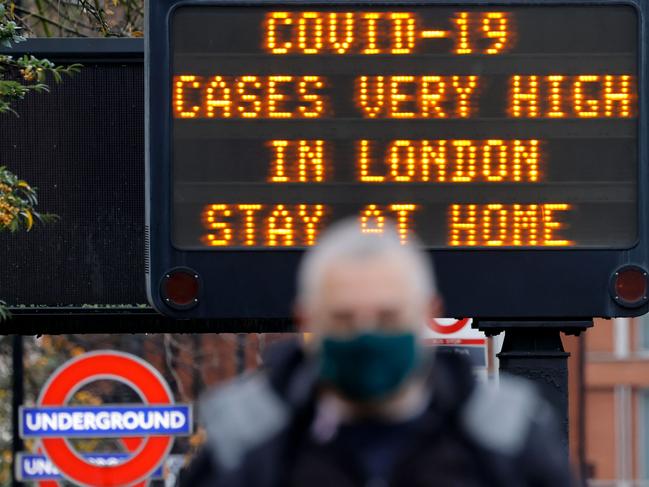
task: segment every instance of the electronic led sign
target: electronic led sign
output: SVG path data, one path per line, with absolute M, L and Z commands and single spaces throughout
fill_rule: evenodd
M 147 117 L 147 290 L 150 301 L 160 312 L 181 318 L 240 319 L 247 324 L 291 319 L 297 268 L 304 250 L 316 245 L 326 226 L 345 217 L 355 218 L 360 232 L 381 234 L 392 220 L 404 245 L 417 237 L 433 259 L 446 316 L 477 318 L 476 322 L 578 320 L 594 317 L 635 316 L 649 312 L 649 181 L 646 79 L 649 0 L 556 0 L 491 2 L 487 1 L 401 0 L 304 2 L 299 0 L 161 0 L 147 3 L 146 83 Z
M 331 221 L 355 214 L 362 232 L 381 233 L 388 218 L 395 221 L 404 243 L 416 233 L 428 249 L 631 248 L 638 240 L 638 19 L 632 6 L 353 6 L 178 6 L 170 16 L 170 100 L 172 185 L 171 240 L 179 250 L 233 250 L 307 247 L 317 243 L 320 231 Z

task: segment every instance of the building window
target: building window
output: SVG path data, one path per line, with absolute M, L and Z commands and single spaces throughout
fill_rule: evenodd
M 638 424 L 639 437 L 638 440 L 638 463 L 639 467 L 638 472 L 643 480 L 649 480 L 649 389 L 646 389 L 638 391 Z
M 637 327 L 636 350 L 641 353 L 649 356 L 649 314 L 646 314 L 637 318 L 636 319 Z

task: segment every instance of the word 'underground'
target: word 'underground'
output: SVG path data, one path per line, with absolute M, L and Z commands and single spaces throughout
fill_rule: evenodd
M 87 437 L 95 432 L 99 436 L 181 435 L 191 433 L 191 418 L 189 406 L 179 405 L 177 406 L 142 407 L 132 406 L 125 407 L 119 406 L 109 406 L 62 408 L 25 408 L 21 410 L 21 425 L 23 438 L 59 437 L 63 435 L 67 437 Z

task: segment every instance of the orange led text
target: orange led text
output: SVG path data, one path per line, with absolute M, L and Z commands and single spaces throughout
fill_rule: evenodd
M 330 212 L 328 207 L 323 204 L 211 204 L 204 207 L 201 214 L 202 225 L 207 232 L 200 238 L 203 244 L 210 247 L 252 247 L 259 246 L 280 247 L 311 246 L 317 243 L 318 234 L 325 225 Z M 386 205 L 368 204 L 359 210 L 359 228 L 362 233 L 383 233 L 388 220 L 394 221 L 402 243 L 406 244 L 414 226 L 413 217 L 418 207 L 410 203 L 395 203 Z
M 636 101 L 635 90 L 635 77 L 628 75 L 543 75 L 513 75 L 510 80 L 508 109 L 510 116 L 517 118 L 535 118 L 539 117 L 556 118 L 633 118 Z
M 202 77 L 191 75 L 174 76 L 173 101 L 172 101 L 174 117 L 179 118 L 242 118 L 246 119 L 262 118 L 279 119 L 302 118 L 318 118 L 326 115 L 328 102 L 322 91 L 325 86 L 325 79 L 320 76 L 291 76 L 287 75 L 265 76 L 248 75 L 235 77 L 217 75 L 210 77 Z
M 458 12 L 449 18 L 437 29 L 422 25 L 421 19 L 413 12 L 357 12 L 276 11 L 266 15 L 264 27 L 265 36 L 264 47 L 266 51 L 276 55 L 299 54 L 307 55 L 328 54 L 377 55 L 381 54 L 406 55 L 424 50 L 436 40 L 449 40 L 445 44 L 453 54 L 478 54 L 493 55 L 505 52 L 511 48 L 514 38 L 513 16 L 505 12 Z
M 314 245 L 326 214 L 325 206 L 320 204 L 306 204 L 292 205 L 234 204 L 213 204 L 204 206 L 201 216 L 203 227 L 207 232 L 200 238 L 204 245 L 212 247 L 239 246 L 293 246 Z
M 326 159 L 327 145 L 324 140 L 272 140 L 267 144 L 272 153 L 271 164 L 271 170 L 268 181 L 274 183 L 305 182 L 320 182 L 326 179 Z
M 540 169 L 542 153 L 539 140 L 503 140 L 499 139 L 479 140 L 406 140 L 392 140 L 382 152 L 376 150 L 377 143 L 369 140 L 357 141 L 358 159 L 358 177 L 360 181 L 369 183 L 400 182 L 406 183 L 417 182 L 460 183 L 489 182 L 493 183 L 506 182 L 536 182 L 542 179 Z
M 357 78 L 355 96 L 356 105 L 365 118 L 399 118 L 403 119 L 418 118 L 467 118 L 471 116 L 476 105 L 479 88 L 479 76 L 438 76 L 434 75 L 426 76 L 399 75 L 397 76 L 362 76 Z
M 453 204 L 448 211 L 448 244 L 453 246 L 572 246 L 574 242 L 565 238 L 562 234 L 562 230 L 568 228 L 566 213 L 572 210 L 572 205 L 563 203 L 553 204 L 510 204 L 495 203 L 486 205 L 466 204 Z

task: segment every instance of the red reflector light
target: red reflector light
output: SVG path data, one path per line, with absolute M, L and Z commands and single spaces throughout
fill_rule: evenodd
M 165 302 L 172 307 L 182 309 L 195 306 L 198 302 L 200 288 L 199 277 L 197 273 L 187 269 L 176 269 L 166 273 L 162 281 L 161 288 L 161 294 Z
M 643 303 L 647 300 L 647 272 L 639 267 L 632 266 L 628 266 L 618 270 L 615 274 L 613 283 L 614 287 L 615 299 L 621 304 L 629 306 L 639 305 Z

